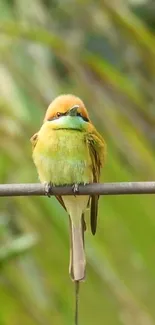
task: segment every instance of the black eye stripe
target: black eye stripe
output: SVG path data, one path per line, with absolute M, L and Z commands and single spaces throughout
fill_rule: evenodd
M 47 121 L 50 121 L 58 119 L 62 116 L 65 116 L 66 114 L 67 113 L 62 113 L 58 112 L 57 115 L 53 116 L 53 117 L 48 119 Z
M 62 113 L 58 112 L 58 115 L 53 116 L 53 117 L 48 119 L 47 121 L 52 121 L 58 119 L 63 116 L 67 115 L 67 111 L 66 113 Z M 81 117 L 85 122 L 89 122 L 89 119 L 88 118 L 81 115 L 81 113 L 77 113 L 77 116 Z
M 89 122 L 89 119 L 88 118 L 83 116 L 79 113 L 77 113 L 77 116 L 80 116 L 84 121 Z

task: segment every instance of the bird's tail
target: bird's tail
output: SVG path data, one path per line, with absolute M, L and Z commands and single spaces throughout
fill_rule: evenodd
M 85 223 L 83 215 L 82 214 L 81 222 L 75 225 L 71 220 L 71 218 L 70 217 L 71 237 L 71 242 L 70 257 L 70 261 L 69 272 L 73 281 L 79 281 L 84 280 L 85 276 L 85 267 L 86 265 L 84 247 L 84 239 Z

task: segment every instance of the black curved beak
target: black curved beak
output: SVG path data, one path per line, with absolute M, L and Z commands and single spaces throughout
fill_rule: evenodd
M 79 105 L 75 105 L 69 110 L 67 115 L 72 116 L 77 116 Z

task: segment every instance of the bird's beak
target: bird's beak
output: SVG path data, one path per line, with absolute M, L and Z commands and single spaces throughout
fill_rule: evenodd
M 76 116 L 77 115 L 77 111 L 79 107 L 79 105 L 75 105 L 68 111 L 68 115 L 71 116 Z

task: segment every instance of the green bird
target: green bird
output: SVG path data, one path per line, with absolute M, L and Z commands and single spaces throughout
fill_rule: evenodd
M 33 150 L 33 159 L 37 169 L 40 181 L 44 183 L 55 185 L 87 184 L 99 182 L 100 172 L 101 167 L 103 167 L 105 158 L 105 143 L 103 138 L 97 131 L 91 122 L 84 104 L 81 99 L 73 95 L 60 95 L 52 101 L 46 112 L 44 121 L 38 133 L 34 134 L 31 139 Z M 70 265 L 69 270 L 71 277 L 74 281 L 82 281 L 85 277 L 85 267 L 86 265 L 84 247 L 84 232 L 86 228 L 86 224 L 84 218 L 84 213 L 86 209 L 90 207 L 90 220 L 92 233 L 95 234 L 97 222 L 98 204 L 99 195 L 88 196 L 76 195 L 72 196 L 58 196 L 57 199 L 68 213 L 70 218 L 71 236 Z

